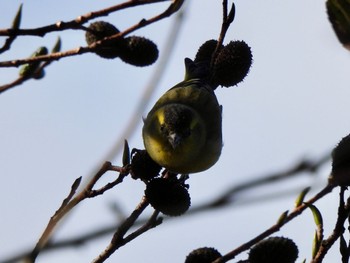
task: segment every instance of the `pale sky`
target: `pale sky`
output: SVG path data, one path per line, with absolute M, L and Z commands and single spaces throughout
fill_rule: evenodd
M 349 81 L 350 55 L 337 41 L 327 18 L 324 1 L 296 0 L 277 1 L 273 0 L 236 0 L 236 19 L 228 32 L 225 43 L 234 40 L 244 40 L 252 49 L 254 62 L 250 72 L 242 84 L 228 89 L 220 88 L 216 91 L 219 102 L 223 105 L 223 124 L 224 146 L 221 158 L 210 170 L 191 176 L 189 180 L 192 204 L 200 204 L 233 186 L 250 179 L 287 168 L 303 158 L 318 158 L 334 147 L 340 139 L 350 132 L 348 119 L 350 91 L 348 85 Z M 71 184 L 80 175 L 86 180 L 94 169 L 102 164 L 106 155 L 119 138 L 140 100 L 143 91 L 158 64 L 145 68 L 135 68 L 118 60 L 105 60 L 90 54 L 63 59 L 51 64 L 46 70 L 46 77 L 39 81 L 32 80 L 0 95 L 0 173 L 2 180 L 0 230 L 0 262 L 15 253 L 33 247 L 47 223 L 69 191 Z M 295 195 L 247 205 L 235 205 L 225 210 L 213 211 L 165 222 L 119 250 L 106 262 L 183 262 L 187 254 L 194 249 L 204 246 L 214 247 L 224 254 L 257 235 L 276 222 L 281 213 L 293 207 Z M 138 116 L 139 124 L 133 135 L 127 138 L 131 147 L 143 148 L 141 135 L 142 119 L 160 95 L 183 79 L 185 57 L 193 58 L 199 46 L 208 39 L 218 38 L 221 22 L 221 1 L 193 1 L 189 3 L 175 48 L 160 84 L 148 104 L 146 111 Z M 57 231 L 56 238 L 71 237 L 102 226 L 113 224 L 117 219 L 110 206 L 117 204 L 127 216 L 142 198 L 144 183 L 127 178 L 123 184 L 100 197 L 85 201 L 71 214 Z M 73 19 L 82 14 L 114 5 L 116 1 L 66 0 L 52 2 L 11 0 L 2 3 L 0 10 L 0 28 L 8 28 L 19 5 L 23 1 L 22 28 L 31 28 Z M 22 37 L 15 41 L 12 50 L 0 56 L 1 61 L 25 57 L 44 44 L 50 49 L 59 35 L 62 39 L 63 50 L 85 45 L 83 31 L 53 32 L 45 37 Z M 57 251 L 39 256 L 37 262 L 53 263 L 60 262 L 91 262 L 109 243 L 111 234 L 85 246 Z M 315 228 L 310 211 L 303 214 L 276 234 L 292 238 L 299 247 L 299 262 L 306 258 L 310 261 L 312 240 Z M 310 197 L 325 184 L 331 167 L 329 162 L 316 177 L 306 176 L 245 193 L 242 197 L 242 203 L 248 198 L 316 186 Z M 116 13 L 100 19 L 110 22 L 122 30 L 165 9 L 169 3 L 161 3 Z M 161 55 L 173 19 L 170 18 L 133 33 L 153 40 L 158 46 Z M 335 222 L 338 192 L 334 192 L 316 204 L 325 217 L 325 237 L 330 234 Z M 5 84 L 16 78 L 18 70 L 1 68 L 0 83 Z M 336 245 L 324 262 L 339 262 Z M 121 164 L 120 155 L 111 161 L 117 165 Z M 150 207 L 145 214 L 153 212 Z M 244 252 L 240 258 L 247 258 Z

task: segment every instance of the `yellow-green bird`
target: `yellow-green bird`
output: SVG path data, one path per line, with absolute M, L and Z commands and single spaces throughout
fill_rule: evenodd
M 222 147 L 222 108 L 219 104 L 211 86 L 204 80 L 207 73 L 201 66 L 186 57 L 185 61 L 186 71 L 185 80 L 176 85 L 165 93 L 156 103 L 148 114 L 144 121 L 143 132 L 143 137 L 145 148 L 152 159 L 157 163 L 172 172 L 184 174 L 194 173 L 203 171 L 214 165 L 218 160 L 220 156 Z

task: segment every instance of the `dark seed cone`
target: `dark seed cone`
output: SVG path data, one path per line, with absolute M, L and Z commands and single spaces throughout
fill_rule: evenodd
M 159 165 L 151 159 L 146 150 L 138 150 L 134 149 L 132 153 L 131 168 L 131 175 L 133 179 L 140 179 L 144 181 L 148 181 L 157 176 L 158 176 L 161 169 L 161 166 Z
M 271 237 L 260 242 L 252 248 L 249 253 L 249 262 L 252 263 L 294 263 L 298 257 L 298 249 L 293 240 L 283 237 Z
M 217 259 L 221 257 L 221 255 L 215 248 L 207 247 L 202 247 L 204 248 L 199 248 L 195 250 L 192 251 L 186 258 L 185 263 L 210 263 Z
M 98 21 L 89 25 L 88 30 L 85 35 L 86 41 L 88 45 L 90 45 L 95 42 L 118 33 L 120 32 L 115 26 L 109 23 L 102 21 Z M 121 47 L 123 44 L 124 39 L 119 39 L 111 41 L 106 43 L 94 52 L 101 57 L 110 59 L 115 58 L 119 56 Z
M 248 73 L 252 63 L 252 55 L 250 47 L 243 41 L 232 41 L 222 49 L 217 58 L 214 65 L 212 81 L 214 87 L 219 85 L 223 86 L 228 87 L 236 85 L 243 80 Z
M 211 59 L 214 52 L 216 48 L 218 41 L 213 39 L 207 41 L 201 45 L 197 52 L 194 62 L 199 62 L 206 61 L 210 64 Z M 222 44 L 221 49 L 224 47 Z
M 190 197 L 188 191 L 177 179 L 173 179 L 155 178 L 148 183 L 146 187 L 145 194 L 147 199 L 154 209 L 158 210 L 164 214 L 170 216 L 178 216 L 186 212 L 190 206 Z
M 211 75 L 210 67 L 211 65 L 211 60 L 214 52 L 218 43 L 218 41 L 213 39 L 209 40 L 202 44 L 198 50 L 194 61 L 193 62 L 193 66 L 194 64 L 196 69 L 195 71 L 201 74 L 194 74 L 193 75 L 194 71 L 192 71 L 192 77 L 200 78 L 204 81 L 209 84 L 210 83 Z M 222 44 L 221 49 L 224 47 Z
M 329 182 L 336 185 L 345 186 L 350 186 L 350 135 L 344 137 L 334 149 L 332 153 L 332 170 L 331 175 L 329 179 Z
M 95 42 L 101 40 L 106 37 L 116 34 L 120 32 L 115 26 L 107 22 L 101 21 L 96 21 L 98 22 L 91 23 L 88 28 L 88 30 L 85 35 L 86 41 L 88 45 L 90 45 Z
M 350 2 L 349 2 L 345 0 L 328 0 L 326 3 L 326 7 L 328 15 L 329 20 L 338 39 L 347 49 L 350 49 L 350 23 L 349 19 L 350 13 Z
M 157 60 L 158 56 L 158 50 L 157 45 L 150 40 L 142 37 L 134 36 L 130 36 L 132 37 L 125 38 L 125 44 L 121 53 L 120 57 L 124 62 L 132 65 L 141 67 L 148 66 L 152 64 Z

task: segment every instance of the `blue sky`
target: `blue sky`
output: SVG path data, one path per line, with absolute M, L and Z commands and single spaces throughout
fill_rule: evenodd
M 217 89 L 218 99 L 223 106 L 223 122 L 224 148 L 219 162 L 209 170 L 192 176 L 189 181 L 192 203 L 197 204 L 209 200 L 229 186 L 288 167 L 304 157 L 316 158 L 328 151 L 350 131 L 348 119 L 349 105 L 349 53 L 338 42 L 327 19 L 324 1 L 289 0 L 285 1 L 236 0 L 236 19 L 226 36 L 226 43 L 232 40 L 245 40 L 252 48 L 254 62 L 249 75 L 237 87 Z M 158 64 L 145 68 L 136 68 L 117 60 L 104 60 L 92 54 L 63 59 L 48 66 L 45 79 L 38 81 L 32 80 L 0 95 L 0 173 L 2 179 L 0 233 L 1 259 L 19 250 L 33 246 L 50 218 L 68 192 L 73 181 L 81 175 L 86 179 L 105 160 L 106 155 L 118 140 L 141 99 L 142 93 Z M 181 262 L 192 249 L 203 246 L 215 247 L 224 254 L 272 225 L 283 211 L 292 208 L 296 194 L 250 205 L 233 206 L 225 211 L 212 211 L 187 218 L 177 218 L 154 229 L 119 250 L 110 260 L 125 262 Z M 141 136 L 142 118 L 161 94 L 181 80 L 184 74 L 183 58 L 194 56 L 198 47 L 207 40 L 218 37 L 221 20 L 221 1 L 189 1 L 184 19 L 184 23 L 168 66 L 144 113 L 137 116 L 139 124 L 133 135 L 127 138 L 131 147 L 143 148 Z M 69 216 L 57 232 L 57 239 L 78 234 L 115 221 L 116 217 L 110 207 L 116 203 L 128 215 L 141 199 L 145 187 L 141 182 L 128 179 L 119 187 L 101 197 L 85 201 Z M 115 4 L 112 0 L 100 2 L 88 0 L 46 2 L 24 0 L 22 27 L 30 28 L 73 19 L 79 15 Z M 83 31 L 69 31 L 50 34 L 44 38 L 22 37 L 15 42 L 11 51 L 1 55 L 1 61 L 29 56 L 38 46 L 45 45 L 50 49 L 59 34 L 62 38 L 63 50 L 85 45 Z M 60 251 L 40 256 L 37 262 L 90 262 L 109 243 L 110 235 L 83 247 Z M 305 212 L 303 216 L 286 226 L 280 234 L 294 239 L 300 250 L 300 262 L 305 256 L 310 260 L 312 239 L 315 227 L 310 212 Z M 322 187 L 326 182 L 330 167 L 328 163 L 316 177 L 307 176 L 247 193 L 243 197 L 248 198 L 274 192 L 278 193 L 311 185 Z M 144 18 L 166 9 L 168 2 L 116 13 L 102 19 L 112 23 L 122 30 Z M 172 17 L 134 33 L 138 35 L 148 37 L 158 44 L 161 55 L 172 22 Z M 325 236 L 329 234 L 334 224 L 337 204 L 337 190 L 317 204 L 325 216 Z M 5 28 L 9 26 L 21 1 L 13 0 L 2 4 L 0 27 Z M 7 83 L 17 77 L 18 69 L 3 69 L 0 74 L 0 83 Z M 337 252 L 334 248 L 326 262 L 337 262 Z M 120 154 L 110 161 L 120 165 Z M 108 173 L 106 177 L 115 175 Z

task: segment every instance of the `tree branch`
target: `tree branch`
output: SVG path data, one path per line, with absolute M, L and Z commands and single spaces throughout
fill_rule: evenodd
M 38 56 L 30 58 L 20 59 L 16 60 L 12 60 L 0 62 L 0 67 L 17 67 L 23 64 L 46 61 L 57 61 L 63 58 L 83 54 L 88 52 L 92 52 L 105 44 L 106 42 L 118 39 L 128 34 L 141 28 L 151 24 L 159 21 L 170 16 L 178 10 L 178 3 L 182 0 L 175 0 L 165 11 L 149 19 L 143 19 L 138 23 L 119 33 L 103 39 L 99 41 L 95 42 L 89 46 L 83 47 L 79 47 L 63 52 L 58 52 L 47 55 Z M 139 0 L 138 0 L 134 2 L 144 2 Z
M 340 193 L 337 222 L 336 221 L 335 227 L 331 235 L 326 239 L 322 241 L 319 249 L 315 257 L 311 262 L 312 263 L 318 263 L 322 262 L 325 256 L 329 250 L 340 236 L 344 233 L 345 230 L 344 225 L 345 221 L 349 218 L 350 210 L 350 196 L 347 200 L 346 204 L 344 204 L 344 197 L 345 187 L 340 187 Z
M 309 204 L 313 204 L 314 203 L 332 191 L 335 186 L 333 185 L 328 185 L 313 197 L 306 202 L 301 204 L 293 210 L 290 214 L 286 215 L 284 219 L 279 221 L 268 229 L 263 232 L 254 238 L 235 249 L 226 254 L 220 258 L 214 261 L 213 263 L 223 263 L 235 258 L 239 254 L 246 250 L 250 249 L 254 245 L 272 234 L 278 231 L 286 224 L 293 219 L 299 215 L 305 210 L 307 209 Z
M 330 154 L 326 154 L 315 160 L 301 160 L 290 167 L 281 171 L 263 176 L 257 176 L 258 179 L 246 182 L 239 185 L 235 185 L 226 191 L 222 191 L 217 197 L 210 201 L 190 208 L 191 209 L 180 218 L 182 218 L 214 209 L 222 208 L 222 209 L 232 205 L 239 199 L 234 197 L 240 193 L 272 182 L 281 181 L 300 175 L 305 175 L 305 172 L 309 172 L 313 173 L 318 171 L 318 169 L 330 159 Z M 47 252 L 51 250 L 61 249 L 75 246 L 79 246 L 105 235 L 112 233 L 120 224 L 110 226 L 106 226 L 78 236 L 61 240 L 54 243 L 49 242 L 46 246 L 42 248 L 42 252 Z M 16 256 L 0 262 L 5 263 L 10 263 L 18 261 L 29 254 L 30 252 L 26 252 L 18 253 Z M 135 227 L 140 224 L 143 224 L 148 221 L 143 219 L 136 222 L 133 227 Z M 170 220 L 173 218 L 166 218 L 166 220 Z
M 60 207 L 51 218 L 48 224 L 36 245 L 27 258 L 27 262 L 35 262 L 36 258 L 43 248 L 47 245 L 59 221 L 66 215 L 78 204 L 85 199 L 97 195 L 92 193 L 92 189 L 99 179 L 108 171 L 113 167 L 110 162 L 105 162 L 100 169 L 81 192 L 77 196 L 72 199 L 73 196 L 80 183 L 80 178 L 77 179 L 73 184 L 70 192 L 67 198 L 65 199 Z M 122 178 L 128 173 L 120 167 L 120 177 L 122 177 L 118 181 L 122 182 Z M 111 188 L 106 188 L 100 191 L 101 193 L 109 189 Z
M 134 211 L 131 214 L 118 228 L 118 229 L 113 236 L 113 237 L 110 243 L 102 253 L 96 258 L 91 262 L 95 263 L 99 263 L 103 262 L 119 248 L 134 238 L 128 239 L 124 239 L 124 236 L 128 230 L 132 227 L 137 219 L 149 204 L 146 198 L 147 197 L 143 197 L 141 201 Z M 145 228 L 145 231 L 138 233 L 140 234 L 144 232 L 149 229 Z M 154 216 L 157 217 L 158 213 L 157 212 Z M 139 235 L 135 235 L 134 239 L 137 236 Z M 152 215 L 151 219 L 154 218 Z
M 15 36 L 26 35 L 37 36 L 42 37 L 49 33 L 54 32 L 70 29 L 74 30 L 78 29 L 82 29 L 81 25 L 93 19 L 104 16 L 107 16 L 112 13 L 124 9 L 141 5 L 151 4 L 159 2 L 170 1 L 168 0 L 131 0 L 126 2 L 113 6 L 100 10 L 92 12 L 79 16 L 75 19 L 67 22 L 61 21 L 57 22 L 53 24 L 41 27 L 29 29 L 15 29 L 9 28 L 0 30 L 0 36 Z
M 233 21 L 235 16 L 235 7 L 234 3 L 232 3 L 230 11 L 228 13 L 228 0 L 223 0 L 222 4 L 223 6 L 223 16 L 220 34 L 218 40 L 218 42 L 212 56 L 210 67 L 213 68 L 214 64 L 214 63 L 222 45 L 228 29 Z

